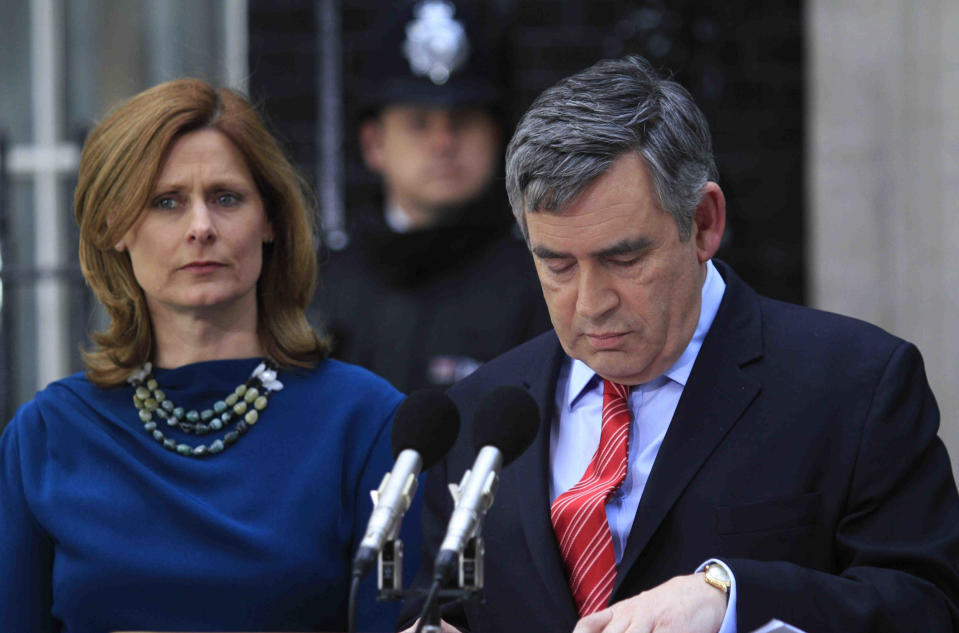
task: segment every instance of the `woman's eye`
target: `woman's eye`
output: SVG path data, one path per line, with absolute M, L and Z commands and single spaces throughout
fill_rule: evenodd
M 229 207 L 237 205 L 240 201 L 240 197 L 238 195 L 231 193 L 224 193 L 217 196 L 217 203 L 221 206 Z
M 154 206 L 158 208 L 165 209 L 173 209 L 177 207 L 177 200 L 173 197 L 169 196 L 165 196 L 159 198 L 154 201 Z

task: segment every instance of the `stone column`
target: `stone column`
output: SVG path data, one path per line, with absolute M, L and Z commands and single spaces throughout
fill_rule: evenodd
M 959 267 L 954 253 L 959 243 L 959 1 L 945 0 L 810 0 L 806 6 L 808 149 L 807 154 L 809 302 L 813 306 L 865 319 L 919 345 L 942 415 L 940 434 L 950 451 L 955 475 L 959 470 Z

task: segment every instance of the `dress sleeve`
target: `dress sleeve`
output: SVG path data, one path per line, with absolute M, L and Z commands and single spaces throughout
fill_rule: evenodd
M 0 615 L 3 631 L 10 633 L 52 633 L 59 630 L 51 615 L 52 589 L 53 545 L 51 538 L 40 526 L 31 510 L 25 482 L 27 472 L 33 467 L 39 467 L 36 461 L 42 459 L 42 451 L 32 450 L 31 444 L 39 444 L 37 438 L 30 438 L 30 432 L 41 428 L 35 406 L 31 403 L 21 409 L 0 436 L 0 545 Z
M 959 500 L 945 447 L 937 435 L 939 412 L 925 376 L 920 355 L 913 345 L 903 343 L 895 350 L 875 386 L 861 436 L 848 497 L 842 518 L 837 522 L 833 541 L 836 574 L 813 570 L 783 561 L 725 560 L 737 578 L 739 631 L 750 631 L 776 616 L 805 630 L 840 633 L 948 632 L 959 629 Z

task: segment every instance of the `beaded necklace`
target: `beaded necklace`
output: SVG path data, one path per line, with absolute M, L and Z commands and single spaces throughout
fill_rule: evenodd
M 167 398 L 152 373 L 152 364 L 148 361 L 127 380 L 135 389 L 133 400 L 145 429 L 154 439 L 166 449 L 187 457 L 201 457 L 220 453 L 233 444 L 252 426 L 258 421 L 260 413 L 266 408 L 271 393 L 284 389 L 277 377 L 277 366 L 271 359 L 265 359 L 254 370 L 245 383 L 238 386 L 226 397 L 214 403 L 212 408 L 200 411 L 188 410 L 177 406 Z M 201 444 L 192 446 L 165 436 L 153 416 L 165 422 L 168 427 L 177 428 L 186 433 L 201 436 L 227 429 L 232 423 L 234 428 L 208 445 Z

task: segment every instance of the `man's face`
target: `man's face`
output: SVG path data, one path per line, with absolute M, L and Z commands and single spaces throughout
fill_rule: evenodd
M 399 205 L 418 224 L 431 225 L 444 210 L 466 204 L 482 193 L 492 180 L 498 161 L 501 144 L 499 128 L 492 116 L 482 108 L 461 108 L 449 109 L 410 105 L 392 105 L 385 108 L 376 119 L 364 123 L 360 132 L 364 156 L 369 166 L 383 176 L 388 202 Z
M 705 263 L 717 249 L 724 222 L 724 208 L 718 186 L 711 182 L 698 211 L 691 238 L 681 241 L 675 219 L 658 205 L 645 164 L 639 156 L 631 152 L 618 158 L 607 172 L 590 185 L 560 215 L 544 211 L 526 214 L 530 245 L 552 322 L 566 354 L 581 360 L 603 377 L 629 386 L 646 382 L 662 374 L 679 358 L 695 331 L 700 311 L 701 288 L 705 278 Z M 717 213 L 714 202 L 723 207 Z

